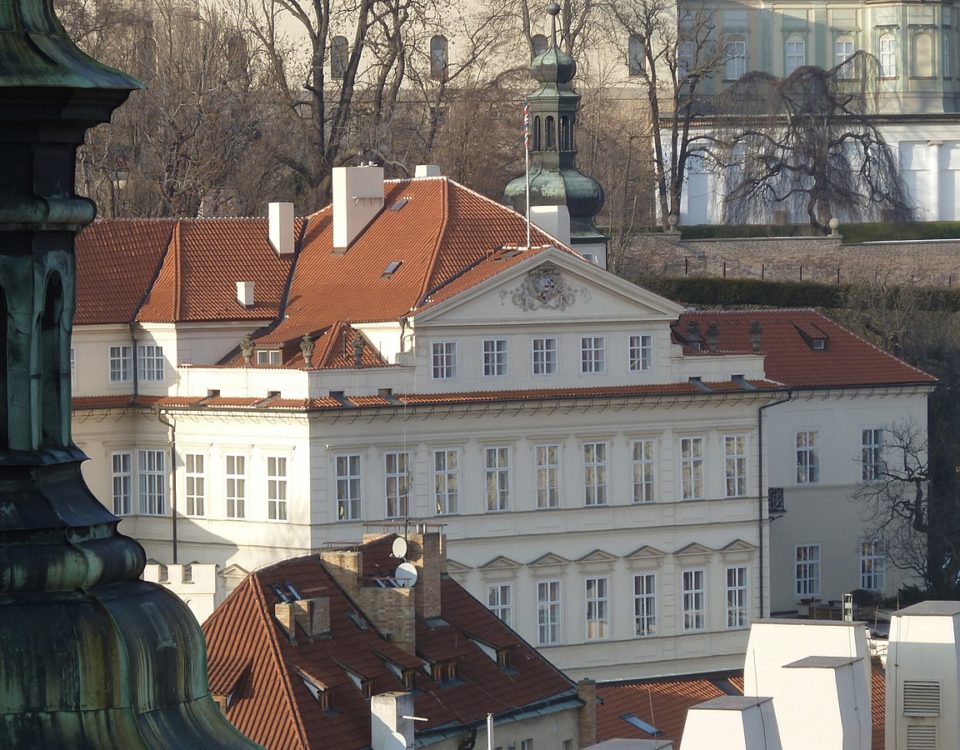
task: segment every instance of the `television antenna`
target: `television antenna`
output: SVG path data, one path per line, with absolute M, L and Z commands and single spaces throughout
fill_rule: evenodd
M 412 564 L 408 562 L 403 562 L 396 569 L 394 576 L 399 588 L 411 588 L 416 585 L 418 578 L 418 573 L 416 567 Z

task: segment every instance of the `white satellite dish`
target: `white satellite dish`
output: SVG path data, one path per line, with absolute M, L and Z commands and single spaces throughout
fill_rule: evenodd
M 416 583 L 418 579 L 418 575 L 416 567 L 412 564 L 408 562 L 404 562 L 399 565 L 396 570 L 394 576 L 397 581 L 399 587 L 406 588 L 412 588 Z
M 408 546 L 406 539 L 399 536 L 393 541 L 392 548 L 392 553 L 393 557 L 403 559 L 406 557 Z

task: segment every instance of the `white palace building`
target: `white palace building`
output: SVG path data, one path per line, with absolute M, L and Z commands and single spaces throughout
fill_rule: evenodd
M 864 587 L 894 594 L 901 578 L 866 533 L 851 493 L 883 457 L 883 427 L 910 417 L 924 428 L 931 377 L 882 352 L 812 310 L 693 313 L 585 261 L 560 240 L 535 228 L 529 249 L 523 217 L 442 176 L 386 181 L 377 167 L 336 169 L 333 204 L 305 218 L 295 218 L 290 204 L 271 204 L 268 219 L 112 220 L 93 223 L 77 241 L 78 294 L 73 356 L 75 440 L 89 457 L 85 477 L 184 597 L 212 607 L 250 570 L 330 545 L 359 542 L 365 532 L 441 524 L 447 540 L 448 573 L 571 675 L 611 679 L 734 667 L 742 662 L 750 620 Z M 777 521 L 769 521 L 768 496 L 775 498 Z

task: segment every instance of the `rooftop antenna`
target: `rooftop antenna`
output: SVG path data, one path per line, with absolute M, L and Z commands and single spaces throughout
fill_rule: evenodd
M 412 564 L 408 562 L 404 562 L 399 565 L 396 570 L 394 576 L 400 588 L 412 588 L 416 585 L 418 578 L 417 568 Z

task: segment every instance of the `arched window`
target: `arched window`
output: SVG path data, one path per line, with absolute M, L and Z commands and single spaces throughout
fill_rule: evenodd
M 793 72 L 806 64 L 805 49 L 805 40 L 798 36 L 794 36 L 787 39 L 785 46 L 785 75 L 789 76 Z
M 896 78 L 897 74 L 897 45 L 895 36 L 892 34 L 883 34 L 879 40 L 879 56 L 881 77 L 886 78 Z
M 9 421 L 8 392 L 7 388 L 8 376 L 7 338 L 8 322 L 7 306 L 4 290 L 0 286 L 0 451 L 9 447 Z
M 444 80 L 447 74 L 448 60 L 448 42 L 445 36 L 440 35 L 436 35 L 431 38 L 430 45 L 430 74 L 433 79 L 438 80 Z
M 542 34 L 536 34 L 531 39 L 533 51 L 533 55 L 536 57 L 546 51 L 548 44 L 546 36 Z
M 532 150 L 537 151 L 541 150 L 541 118 L 537 115 L 534 119 L 533 128 L 533 139 Z
M 724 76 L 725 80 L 732 81 L 738 80 L 746 73 L 746 40 L 741 36 L 732 36 L 727 40 L 726 49 L 726 56 Z
M 332 78 L 338 80 L 343 80 L 348 65 L 349 55 L 349 44 L 346 36 L 336 36 L 332 38 L 330 64 Z
M 562 151 L 568 151 L 572 150 L 572 133 L 570 125 L 570 120 L 569 116 L 561 116 L 559 122 L 560 126 L 559 137 L 559 149 Z
M 852 62 L 848 62 L 854 53 L 854 44 L 853 37 L 848 35 L 844 35 L 836 38 L 834 42 L 834 64 L 837 69 L 838 78 L 849 79 L 854 77 L 854 70 Z
M 628 42 L 628 69 L 629 75 L 634 76 L 642 74 L 644 67 L 644 46 L 642 40 L 636 36 L 630 35 Z
M 913 39 L 912 69 L 911 74 L 916 77 L 933 77 L 933 44 L 931 35 L 927 33 L 918 33 Z
M 41 357 L 41 438 L 43 446 L 60 447 L 64 444 L 62 407 L 61 341 L 62 337 L 63 289 L 59 275 L 55 273 L 50 276 L 47 286 L 41 323 L 40 353 Z
M 546 150 L 554 150 L 556 147 L 556 138 L 554 117 L 548 115 L 545 119 L 545 146 Z

